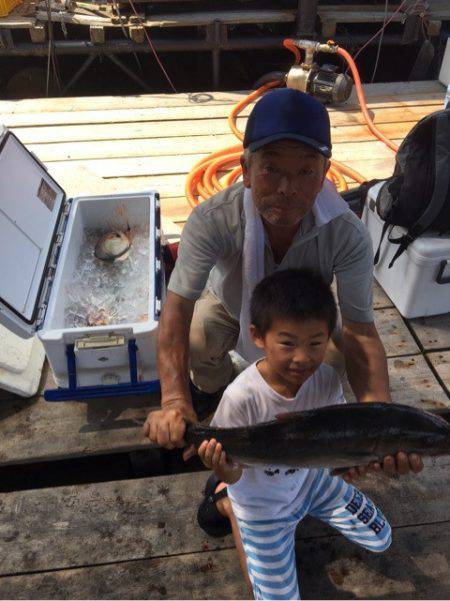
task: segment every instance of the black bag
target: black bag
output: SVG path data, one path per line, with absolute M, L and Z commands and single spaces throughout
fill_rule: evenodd
M 400 146 L 396 158 L 394 173 L 381 187 L 376 200 L 377 211 L 384 223 L 382 234 L 374 262 L 379 262 L 380 246 L 388 228 L 398 225 L 408 229 L 405 235 L 395 238 L 388 237 L 389 241 L 399 246 L 389 265 L 390 269 L 395 261 L 415 239 L 426 231 L 434 231 L 442 234 L 450 232 L 450 109 L 444 109 L 431 114 L 420 120 L 407 135 Z

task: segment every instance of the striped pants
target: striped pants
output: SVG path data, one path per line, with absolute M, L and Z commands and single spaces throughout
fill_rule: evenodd
M 295 530 L 298 523 L 307 515 L 317 518 L 337 529 L 348 539 L 371 551 L 381 552 L 387 549 L 391 542 L 391 528 L 384 516 L 363 493 L 340 478 L 330 476 L 328 470 L 318 470 L 301 507 L 291 516 L 276 520 L 237 520 L 247 560 L 248 573 L 253 589 L 255 599 L 300 599 L 297 577 L 295 554 Z

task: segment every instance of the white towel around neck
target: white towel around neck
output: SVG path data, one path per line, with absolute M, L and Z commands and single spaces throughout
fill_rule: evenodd
M 265 236 L 263 223 L 260 215 L 255 206 L 252 197 L 251 189 L 245 187 L 243 203 L 244 207 L 245 225 L 242 264 L 242 302 L 240 316 L 240 333 L 236 348 L 237 352 L 247 361 L 251 363 L 257 360 L 263 356 L 263 351 L 254 344 L 249 331 L 250 321 L 250 300 L 253 289 L 265 276 Z M 320 227 L 349 210 L 348 205 L 337 192 L 333 184 L 326 179 L 322 188 L 316 198 L 312 211 L 315 221 L 315 227 Z

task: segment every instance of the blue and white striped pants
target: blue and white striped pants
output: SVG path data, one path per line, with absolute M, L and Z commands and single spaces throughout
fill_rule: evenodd
M 381 552 L 387 549 L 391 542 L 391 528 L 385 517 L 369 498 L 360 491 L 340 478 L 330 476 L 328 470 L 318 470 L 305 501 L 292 516 L 276 520 L 256 520 L 248 521 L 237 519 L 246 556 L 249 577 L 252 584 L 255 599 L 300 599 L 297 577 L 295 554 L 295 530 L 298 523 L 307 515 L 320 519 L 338 530 L 348 539 L 371 551 Z

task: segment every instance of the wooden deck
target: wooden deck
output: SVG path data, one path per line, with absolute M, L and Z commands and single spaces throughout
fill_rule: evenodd
M 206 473 L 188 473 L 21 490 L 0 493 L 0 599 L 71 598 L 185 599 L 248 598 L 240 573 L 231 537 L 209 540 L 195 524 L 195 515 Z M 0 102 L 0 121 L 7 125 L 45 164 L 70 195 L 136 191 L 149 188 L 160 190 L 164 217 L 182 226 L 190 211 L 182 193 L 188 169 L 203 155 L 235 142 L 225 120 L 232 104 L 243 97 L 244 92 L 231 92 L 108 98 L 85 98 Z M 430 462 L 419 476 L 391 479 L 368 477 L 360 484 L 381 506 L 394 528 L 394 543 L 388 552 L 378 557 L 361 550 L 316 521 L 306 520 L 298 532 L 298 560 L 303 599 L 448 599 L 450 595 L 450 457 Z M 141 426 L 149 410 L 158 406 L 158 398 L 103 399 L 84 402 L 46 403 L 41 395 L 26 400 L 0 390 L 0 477 L 22 468 L 56 470 L 62 459 L 128 456 L 131 452 L 152 453 L 149 442 L 142 436 Z M 375 286 L 376 322 L 387 351 L 394 400 L 425 408 L 450 407 L 450 314 L 405 321 L 379 286 Z M 399 142 L 416 121 L 443 105 L 444 87 L 436 82 L 366 86 L 369 107 L 380 129 Z M 354 167 L 368 178 L 390 175 L 393 165 L 393 154 L 369 135 L 353 100 L 341 109 L 330 109 L 333 131 L 334 157 Z M 46 369 L 40 391 L 54 384 Z

